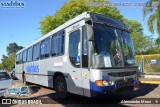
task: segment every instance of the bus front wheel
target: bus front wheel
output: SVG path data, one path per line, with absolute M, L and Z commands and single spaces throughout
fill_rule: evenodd
M 57 76 L 55 80 L 55 90 L 59 97 L 62 98 L 66 98 L 67 96 L 67 89 L 66 82 L 64 77 L 60 75 L 61 76 Z

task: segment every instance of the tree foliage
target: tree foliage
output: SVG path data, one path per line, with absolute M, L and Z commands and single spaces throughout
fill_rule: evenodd
M 0 70 L 4 69 L 3 68 L 2 64 L 0 62 Z
M 150 47 L 147 51 L 146 54 L 159 54 L 160 53 L 160 49 L 159 46 L 152 46 L 154 47 Z
M 11 71 L 9 70 L 12 70 L 15 66 L 15 54 L 13 54 L 9 56 L 4 58 L 2 64 L 1 65 L 3 69 Z
M 152 33 L 157 32 L 159 35 L 160 37 L 160 27 L 159 29 L 160 23 L 160 1 L 158 0 L 151 0 L 147 2 L 143 10 L 143 19 L 145 19 L 148 14 L 149 16 L 149 20 L 148 18 L 147 24 L 149 29 Z
M 57 11 L 56 12 L 54 15 L 50 16 L 46 16 L 40 23 L 40 27 L 42 35 L 43 35 L 49 32 L 62 24 L 78 15 L 83 13 L 84 12 L 88 11 L 89 12 L 94 12 L 102 14 L 118 20 L 123 21 L 124 19 L 123 15 L 121 15 L 119 11 L 114 7 L 106 6 L 105 5 L 99 6 L 88 6 L 85 4 L 89 3 L 101 1 L 102 3 L 102 0 L 71 0 L 67 3 L 63 4 L 63 6 Z
M 159 36 L 156 40 L 156 45 L 159 45 L 160 47 L 160 38 Z
M 15 59 L 16 55 L 15 55 L 17 51 L 18 51 L 24 47 L 20 46 L 19 46 L 15 43 L 10 43 L 7 47 L 6 49 L 8 56 L 3 55 L 1 60 L 2 62 L 0 65 L 0 69 L 9 70 L 9 71 L 13 69 L 15 65 Z
M 15 43 L 10 43 L 9 46 L 7 46 L 6 50 L 8 55 L 14 54 L 23 48 L 22 46 L 19 46 Z

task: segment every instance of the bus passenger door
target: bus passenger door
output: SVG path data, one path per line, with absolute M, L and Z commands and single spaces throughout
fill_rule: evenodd
M 81 47 L 82 51 L 81 52 L 82 56 L 81 54 L 81 59 L 82 65 L 81 63 L 82 67 L 82 73 L 83 87 L 84 96 L 90 97 L 90 81 L 89 76 L 90 78 L 88 68 L 88 43 L 86 31 L 86 27 L 84 25 L 82 28 L 82 40 L 81 45 L 82 49 Z
M 81 44 L 80 44 L 82 32 L 82 28 L 78 28 L 80 29 L 77 29 L 68 33 L 68 39 L 66 40 L 70 41 L 68 43 L 68 48 L 69 60 L 67 65 L 67 69 L 69 73 L 69 85 L 68 89 L 69 87 L 69 92 L 80 95 L 83 95 L 83 86 L 82 75 L 81 60 Z

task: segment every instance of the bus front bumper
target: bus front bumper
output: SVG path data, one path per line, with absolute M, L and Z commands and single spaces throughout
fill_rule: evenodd
M 114 85 L 106 86 L 97 86 L 95 82 L 90 82 L 90 89 L 91 97 L 103 96 L 109 94 L 114 93 L 125 92 L 131 90 L 135 91 L 139 90 L 139 82 L 134 80 L 134 81 L 131 82 L 126 84 L 117 84 L 115 83 Z

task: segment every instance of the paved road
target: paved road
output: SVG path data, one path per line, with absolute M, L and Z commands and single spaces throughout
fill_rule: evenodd
M 87 107 L 102 106 L 111 106 L 114 104 L 110 104 L 110 101 L 114 102 L 116 106 L 121 106 L 125 107 L 128 106 L 145 107 L 143 106 L 149 107 L 151 106 L 156 107 L 160 106 L 160 102 L 159 104 L 121 104 L 122 100 L 131 101 L 136 101 L 137 99 L 134 98 L 142 98 L 137 101 L 141 101 L 141 99 L 146 98 L 159 98 L 159 102 L 160 100 L 160 85 L 146 84 L 141 84 L 140 86 L 140 90 L 135 92 L 131 91 L 121 93 L 112 95 L 113 96 L 108 96 L 104 98 L 101 98 L 93 99 L 71 94 L 69 98 L 67 99 L 59 99 L 59 97 L 53 89 L 52 91 L 52 89 L 32 84 L 32 93 L 29 99 L 32 99 L 43 100 L 41 101 L 48 104 L 42 105 L 23 105 L 25 107 L 40 107 L 38 106 L 45 107 L 51 107 L 49 106 L 55 107 L 59 107 L 68 106 L 73 107 L 77 106 L 79 107 L 83 106 Z M 18 80 L 16 80 L 16 86 L 23 86 L 22 81 Z M 23 106 L 21 105 L 9 105 L 13 107 L 18 107 Z M 0 104 L 0 107 L 8 107 L 8 105 L 5 105 L 1 106 Z M 150 100 L 150 99 L 145 99 L 145 101 Z M 151 99 L 153 100 L 155 100 L 156 99 Z

